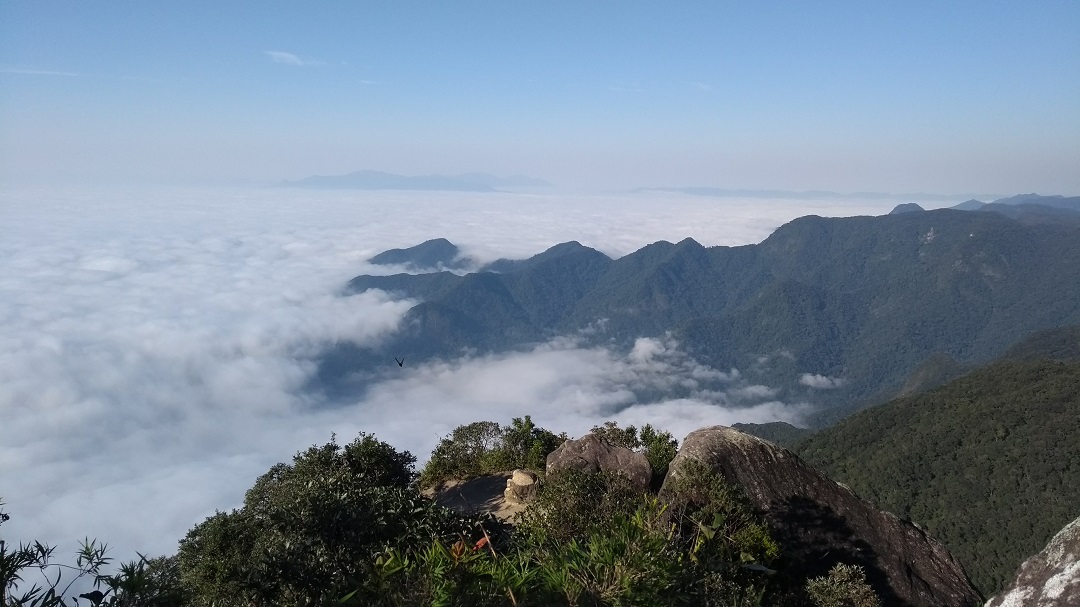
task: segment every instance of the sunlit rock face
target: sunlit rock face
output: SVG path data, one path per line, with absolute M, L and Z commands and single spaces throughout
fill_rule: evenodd
M 872 505 L 818 471 L 791 452 L 761 439 L 721 425 L 696 430 L 688 435 L 670 466 L 661 495 L 668 492 L 688 462 L 696 460 L 740 487 L 758 510 L 762 512 L 784 552 L 786 565 L 797 578 L 823 576 L 837 563 L 861 565 L 867 573 L 867 580 L 886 605 L 909 605 L 923 607 L 964 607 L 978 605 L 982 599 L 968 580 L 960 564 L 941 543 L 930 537 L 920 528 Z
M 1004 592 L 988 601 L 985 607 L 1075 607 L 1080 605 L 1080 517 L 1061 530 L 1040 553 L 1030 558 L 1021 565 L 1017 577 Z

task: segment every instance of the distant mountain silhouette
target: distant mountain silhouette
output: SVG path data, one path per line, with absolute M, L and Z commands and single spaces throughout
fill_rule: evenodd
M 563 243 L 527 260 L 501 260 L 464 277 L 447 272 L 420 275 L 358 276 L 348 283 L 347 292 L 381 289 L 423 301 L 407 312 L 402 328 L 382 346 L 413 361 L 525 347 L 558 335 L 576 335 L 588 343 L 629 349 L 637 337 L 672 335 L 696 360 L 723 371 L 736 366 L 747 380 L 772 387 L 783 402 L 807 402 L 820 406 L 818 424 L 833 421 L 866 404 L 898 394 L 920 366 L 938 353 L 963 366 L 982 364 L 1031 331 L 1080 322 L 1080 224 L 1071 222 L 1026 224 L 992 212 L 965 212 L 946 209 L 877 217 L 827 218 L 808 216 L 787 223 L 758 245 L 707 248 L 689 238 L 679 243 L 657 242 L 616 260 L 576 242 Z M 361 379 L 385 360 L 383 355 L 343 343 L 325 357 L 319 380 L 333 384 L 344 374 Z M 908 387 L 924 388 L 950 375 L 952 365 L 935 364 Z M 839 379 L 826 389 L 800 382 L 803 373 Z
M 967 211 L 978 210 L 987 204 L 975 199 L 970 199 L 950 208 L 957 210 L 962 210 Z
M 848 199 L 893 200 L 914 200 L 949 202 L 956 200 L 959 196 L 922 193 L 908 193 L 898 194 L 882 192 L 863 192 L 843 193 L 825 190 L 794 191 L 784 190 L 730 189 L 708 187 L 654 187 L 652 188 L 638 188 L 633 191 L 646 192 L 674 192 L 700 196 L 717 197 L 762 198 L 772 198 L 806 200 Z
M 1067 209 L 1080 212 L 1080 196 L 1067 197 L 1060 195 L 1040 195 L 1032 193 L 1017 195 L 1010 197 L 994 200 L 992 205 L 1037 205 L 1043 207 L 1051 207 L 1059 209 Z M 987 203 L 972 199 L 951 207 L 957 210 L 986 210 Z M 998 212 L 1003 212 L 998 208 Z
M 741 431 L 769 441 L 779 446 L 791 449 L 802 440 L 813 434 L 813 430 L 796 427 L 786 422 L 770 422 L 766 423 L 734 423 L 731 427 Z
M 993 201 L 997 203 L 1014 205 L 1025 204 L 1032 204 L 1080 211 L 1080 196 L 1066 197 L 1059 195 L 1040 195 L 1032 193 L 1030 194 L 1022 194 L 1000 199 Z
M 1068 221 L 1080 221 L 1080 209 L 1076 210 L 1066 207 L 1058 207 L 1029 203 L 1008 204 L 997 202 L 984 205 L 977 210 L 981 212 L 995 212 L 1013 218 L 1025 223 L 1048 223 Z
M 919 212 L 924 211 L 923 207 L 915 203 L 904 203 L 896 206 L 890 213 L 890 215 L 903 214 L 901 213 Z
M 434 175 L 418 176 L 408 176 L 369 170 L 360 170 L 345 175 L 329 176 L 312 176 L 295 181 L 282 181 L 281 187 L 321 189 L 403 190 L 427 190 L 493 192 L 498 188 L 533 187 L 551 185 L 544 181 L 522 176 L 502 178 L 482 173 L 472 173 L 453 176 Z
M 369 259 L 370 263 L 378 265 L 403 265 L 416 269 L 430 269 L 434 270 L 451 269 L 460 269 L 472 265 L 471 260 L 460 257 L 460 252 L 457 246 L 443 238 L 429 240 L 410 248 L 388 250 Z

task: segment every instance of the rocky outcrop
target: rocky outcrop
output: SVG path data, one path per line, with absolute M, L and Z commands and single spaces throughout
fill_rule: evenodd
M 490 514 L 503 521 L 512 522 L 527 506 L 522 502 L 507 500 L 506 490 L 515 475 L 511 471 L 496 474 L 482 476 L 467 480 L 448 480 L 435 487 L 425 490 L 424 495 L 434 500 L 439 504 L 465 514 Z
M 574 469 L 592 473 L 603 472 L 612 472 L 621 474 L 643 490 L 649 488 L 652 477 L 651 467 L 644 454 L 635 452 L 629 449 L 612 445 L 595 434 L 589 434 L 579 439 L 565 441 L 554 451 L 548 455 L 546 462 L 546 472 L 550 474 L 563 470 Z
M 1019 569 L 1017 577 L 1002 594 L 989 600 L 984 607 L 1075 607 L 1080 605 L 1080 519 L 1077 519 L 1058 532 L 1041 552 L 1024 562 Z
M 511 476 L 506 482 L 506 487 L 504 491 L 504 497 L 507 503 L 521 504 L 525 504 L 532 500 L 535 496 L 539 487 L 537 475 L 532 472 L 520 469 L 515 469 Z
M 907 605 L 921 607 L 965 607 L 979 604 L 981 598 L 968 580 L 959 562 L 939 543 L 915 525 L 877 508 L 827 477 L 789 451 L 766 441 L 727 427 L 715 426 L 690 432 L 670 467 L 661 494 L 666 495 L 688 461 L 697 460 L 741 488 L 766 519 L 784 550 L 784 566 L 788 572 L 801 578 L 822 576 L 836 563 L 861 565 L 867 573 L 867 580 L 886 605 Z

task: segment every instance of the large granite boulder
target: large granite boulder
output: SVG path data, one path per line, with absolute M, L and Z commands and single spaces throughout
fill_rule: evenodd
M 715 426 L 690 432 L 670 467 L 660 495 L 668 495 L 682 468 L 694 459 L 741 488 L 766 519 L 784 552 L 786 571 L 801 578 L 825 575 L 837 563 L 863 566 L 869 582 L 885 605 L 908 605 L 920 607 L 964 607 L 980 604 L 981 597 L 968 580 L 960 564 L 944 546 L 913 524 L 875 507 L 804 462 L 793 453 L 764 440 L 727 427 Z
M 1075 607 L 1080 605 L 1080 517 L 1069 524 L 1054 536 L 1043 551 L 1024 562 L 1019 569 L 1017 577 L 1002 594 L 989 600 L 984 607 Z
M 635 452 L 626 448 L 612 445 L 595 434 L 589 434 L 579 439 L 565 441 L 554 451 L 548 455 L 546 462 L 546 470 L 549 475 L 569 468 L 591 473 L 604 472 L 613 472 L 621 474 L 643 490 L 649 488 L 652 477 L 651 467 L 644 454 Z

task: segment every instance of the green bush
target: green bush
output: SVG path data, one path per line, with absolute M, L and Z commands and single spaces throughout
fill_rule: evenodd
M 607 526 L 616 516 L 630 516 L 642 503 L 643 493 L 624 476 L 613 472 L 589 473 L 572 469 L 568 469 L 548 476 L 544 479 L 535 498 L 519 516 L 516 531 L 534 544 L 541 545 L 553 542 L 568 542 L 572 540 L 584 540 L 593 530 Z
M 387 606 L 435 605 L 442 606 L 467 605 L 471 607 L 484 606 L 501 606 L 550 605 L 543 593 L 539 571 L 525 553 L 500 554 L 486 541 L 476 543 L 468 542 L 462 538 L 451 544 L 435 539 L 425 549 L 409 554 L 393 548 L 377 559 L 377 586 L 361 604 Z
M 476 519 L 466 519 L 420 496 L 408 483 L 413 477 L 411 456 L 364 434 L 344 448 L 333 442 L 298 454 L 291 465 L 278 464 L 260 478 L 247 493 L 242 509 L 214 515 L 190 531 L 180 545 L 179 560 L 182 577 L 199 604 L 240 605 L 326 604 L 357 588 L 370 586 L 376 556 L 391 546 L 408 551 L 426 546 L 433 537 L 446 539 L 475 530 Z
M 437 541 L 425 550 L 411 554 L 391 550 L 380 559 L 380 587 L 376 604 L 387 605 L 537 606 L 670 605 L 677 599 L 677 589 L 673 587 L 680 575 L 680 556 L 671 550 L 661 519 L 663 508 L 656 500 L 641 503 L 631 515 L 618 514 L 605 525 L 594 526 L 584 538 L 549 542 L 542 546 L 520 541 L 503 555 L 489 545 L 476 545 L 460 540 L 449 546 Z
M 808 581 L 806 585 L 807 592 L 816 607 L 880 607 L 880 602 L 873 590 L 866 581 L 865 572 L 860 566 L 838 563 L 829 572 L 827 576 L 814 578 Z
M 673 540 L 688 557 L 685 581 L 687 593 L 700 605 L 755 605 L 761 601 L 767 587 L 769 567 L 780 555 L 780 547 L 770 535 L 767 527 L 743 493 L 700 462 L 689 460 L 683 466 L 673 486 L 665 490 L 664 498 L 670 505 L 667 519 L 673 530 Z
M 441 439 L 421 473 L 419 480 L 421 487 L 431 487 L 449 479 L 465 479 L 520 468 L 541 471 L 545 469 L 547 455 L 567 439 L 565 434 L 558 436 L 545 429 L 535 426 L 529 415 L 522 418 L 514 418 L 509 428 L 490 421 L 476 422 L 458 427 L 448 436 Z

